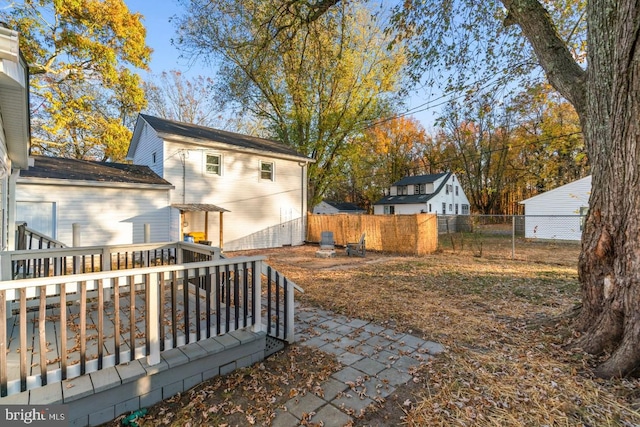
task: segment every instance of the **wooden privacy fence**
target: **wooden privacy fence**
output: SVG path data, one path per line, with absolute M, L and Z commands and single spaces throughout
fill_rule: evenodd
M 366 232 L 366 249 L 370 250 L 412 255 L 423 255 L 435 252 L 438 245 L 438 229 L 437 218 L 435 214 L 395 215 L 352 215 L 348 214 L 326 215 L 320 215 L 308 214 L 308 220 L 307 241 L 319 243 L 322 231 L 332 231 L 336 245 L 346 246 L 347 243 L 358 242 L 362 234 Z

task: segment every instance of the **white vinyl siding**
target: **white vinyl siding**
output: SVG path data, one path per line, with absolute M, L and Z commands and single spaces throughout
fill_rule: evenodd
M 157 135 L 154 129 L 145 122 L 140 119 L 140 123 L 142 123 L 142 128 L 138 145 L 133 157 L 133 164 L 149 166 L 158 176 L 163 177 L 163 165 L 165 154 L 163 150 L 163 141 Z
M 169 241 L 170 217 L 170 209 L 168 205 L 168 189 L 154 190 L 131 186 L 127 188 L 117 187 L 65 185 L 64 180 L 57 180 L 57 185 L 29 184 L 26 178 L 17 183 L 18 205 L 28 206 L 34 202 L 45 202 L 56 207 L 54 215 L 56 235 L 51 236 L 70 246 L 73 244 L 72 224 L 77 223 L 81 226 L 81 246 L 90 246 L 138 243 L 144 242 L 144 224 L 150 225 L 153 242 Z
M 224 161 L 224 171 L 220 179 L 209 180 L 203 179 L 200 173 L 206 151 L 195 145 L 165 140 L 165 155 L 164 178 L 176 187 L 171 192 L 171 203 L 176 204 L 186 203 L 213 204 L 229 211 L 223 214 L 223 248 L 228 251 L 259 248 L 276 247 L 285 244 L 301 245 L 304 241 L 303 221 L 306 205 L 306 174 L 301 177 L 303 170 L 297 160 L 275 158 L 267 161 L 264 154 L 218 149 Z M 186 213 L 188 225 L 182 232 L 203 232 L 205 217 L 203 212 Z M 214 245 L 219 246 L 219 212 L 210 212 L 208 216 L 208 239 Z M 260 162 L 272 163 L 277 179 L 269 184 L 260 178 Z M 179 212 L 173 208 L 172 240 L 179 239 Z M 173 154 L 183 150 L 188 152 L 184 169 L 179 156 Z
M 525 206 L 525 237 L 529 238 L 577 241 L 581 239 L 581 222 L 579 216 L 583 207 L 588 206 L 591 189 L 591 175 L 520 202 Z

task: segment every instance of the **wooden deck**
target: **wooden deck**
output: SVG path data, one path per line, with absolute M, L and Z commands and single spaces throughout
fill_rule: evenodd
M 136 290 L 132 305 L 130 292 L 121 289 L 117 316 L 114 298 L 103 303 L 102 327 L 98 297 L 93 298 L 86 306 L 85 323 L 81 312 L 83 308 L 79 303 L 72 301 L 66 304 L 65 315 L 61 316 L 59 303 L 48 305 L 45 312 L 45 350 L 41 350 L 39 336 L 40 312 L 37 307 L 27 309 L 26 324 L 21 326 L 19 314 L 6 319 L 8 341 L 7 352 L 8 390 L 10 394 L 20 392 L 20 376 L 21 358 L 25 359 L 27 389 L 41 386 L 41 364 L 46 363 L 47 383 L 58 382 L 63 379 L 62 356 L 66 352 L 66 378 L 70 378 L 142 357 L 146 354 L 145 290 Z M 161 333 L 166 348 L 178 347 L 206 336 L 217 335 L 251 325 L 251 314 L 240 309 L 240 316 L 236 319 L 234 305 L 228 312 L 222 303 L 216 312 L 215 304 L 207 310 L 207 297 L 201 293 L 197 298 L 192 286 L 188 296 L 188 311 L 185 311 L 182 295 L 174 301 L 171 288 L 165 291 Z M 26 328 L 27 342 L 20 343 L 20 326 Z M 102 340 L 98 333 L 99 328 L 103 330 Z M 61 323 L 61 317 L 65 319 L 65 328 Z M 184 331 L 189 331 L 188 338 Z

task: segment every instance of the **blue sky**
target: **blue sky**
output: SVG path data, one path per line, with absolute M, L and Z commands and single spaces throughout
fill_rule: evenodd
M 171 40 L 175 35 L 174 25 L 168 21 L 172 16 L 180 14 L 181 10 L 175 0 L 162 0 L 155 2 L 148 0 L 124 0 L 131 12 L 140 12 L 144 17 L 143 22 L 147 30 L 147 45 L 153 49 L 152 59 L 150 64 L 151 74 L 158 75 L 164 71 L 168 71 L 173 69 L 181 71 L 185 75 L 194 77 L 199 75 L 213 77 L 213 71 L 197 61 L 193 65 L 188 60 L 179 58 L 180 52 L 171 44 Z M 436 101 L 437 95 L 429 96 L 423 90 L 410 97 L 408 108 L 417 112 L 410 115 L 420 121 L 429 133 L 433 129 L 434 111 L 439 111 L 439 108 L 422 111 L 420 107 L 431 100 L 430 104 L 434 105 L 442 103 L 442 99 Z M 145 80 L 150 77 L 146 73 L 142 75 Z

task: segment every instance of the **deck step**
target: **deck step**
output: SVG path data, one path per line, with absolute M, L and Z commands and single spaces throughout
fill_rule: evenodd
M 275 338 L 271 336 L 266 336 L 265 353 L 265 358 L 270 356 L 285 348 L 285 342 L 279 339 Z

